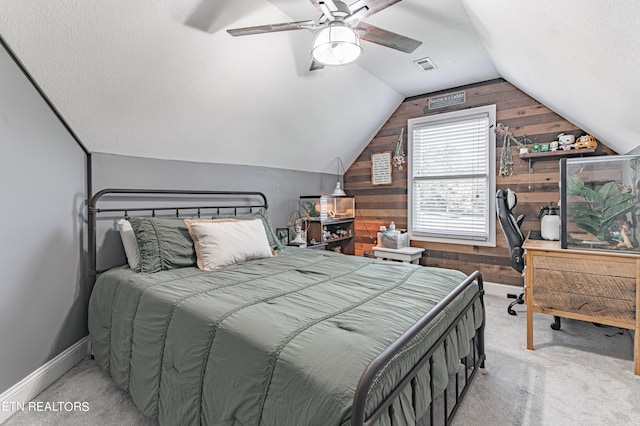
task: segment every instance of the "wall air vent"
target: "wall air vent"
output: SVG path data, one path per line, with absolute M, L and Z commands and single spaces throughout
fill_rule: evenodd
M 421 70 L 425 71 L 429 71 L 437 68 L 431 59 L 427 57 L 413 61 Z

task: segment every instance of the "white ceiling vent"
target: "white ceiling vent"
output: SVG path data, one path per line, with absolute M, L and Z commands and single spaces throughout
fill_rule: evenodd
M 429 57 L 424 57 L 426 58 L 419 59 L 414 61 L 414 62 L 418 67 L 424 71 L 429 71 L 437 68 L 433 62 Z

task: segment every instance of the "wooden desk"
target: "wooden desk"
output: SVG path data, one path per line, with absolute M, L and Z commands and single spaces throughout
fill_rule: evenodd
M 634 374 L 640 375 L 640 278 L 640 255 L 606 251 L 596 251 L 561 249 L 558 241 L 527 240 L 523 245 L 525 252 L 525 299 L 527 306 L 527 348 L 533 351 L 533 313 L 537 312 L 562 317 L 604 324 L 634 330 Z

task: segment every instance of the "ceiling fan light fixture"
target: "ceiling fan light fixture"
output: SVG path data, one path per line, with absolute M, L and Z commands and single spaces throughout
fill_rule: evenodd
M 358 37 L 355 31 L 340 21 L 336 21 L 329 24 L 329 26 L 319 31 L 315 37 L 311 54 L 314 61 L 330 66 L 345 65 L 356 61 L 362 56 L 362 49 L 360 46 Z

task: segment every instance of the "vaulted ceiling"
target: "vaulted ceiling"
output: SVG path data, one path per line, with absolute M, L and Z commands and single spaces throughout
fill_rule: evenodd
M 309 72 L 312 31 L 302 30 L 232 38 L 226 31 L 230 28 L 319 18 L 319 11 L 307 0 L 119 0 L 101 1 L 67 0 L 0 0 L 0 34 L 90 151 L 147 157 L 251 165 L 335 173 L 338 155 L 348 167 L 404 98 L 495 78 L 500 76 L 595 136 L 621 154 L 640 146 L 640 124 L 637 101 L 640 96 L 640 25 L 640 3 L 636 1 L 554 0 L 404 0 L 366 19 L 366 22 L 424 42 L 410 55 L 363 41 L 364 56 L 355 64 Z M 419 69 L 412 61 L 429 56 L 438 68 L 426 72 Z

